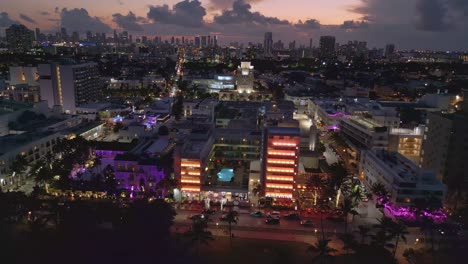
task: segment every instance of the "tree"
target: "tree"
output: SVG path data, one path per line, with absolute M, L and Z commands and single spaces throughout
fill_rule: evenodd
M 232 231 L 232 223 L 237 224 L 238 218 L 238 212 L 236 211 L 230 210 L 226 215 L 226 220 L 228 224 L 228 229 L 230 240 L 230 245 L 232 249 L 232 240 L 233 236 Z
M 199 252 L 200 244 L 208 244 L 209 242 L 214 240 L 213 236 L 211 232 L 206 230 L 207 228 L 208 217 L 204 217 L 200 219 L 193 219 L 192 226 L 190 230 L 185 233 L 185 236 L 189 238 L 191 243 L 190 244 L 191 246 L 196 245 L 196 250 L 198 256 Z
M 374 195 L 376 195 L 380 204 L 384 204 L 388 201 L 388 197 L 389 193 L 388 192 L 383 184 L 379 182 L 380 183 L 375 183 L 371 186 L 371 190 Z
M 348 215 L 351 214 L 356 215 L 359 213 L 354 209 L 355 207 L 353 202 L 350 198 L 346 197 L 345 198 L 339 208 L 342 213 L 343 213 L 344 217 L 344 228 L 345 234 L 347 234 L 348 224 Z
M 18 155 L 17 155 L 15 159 L 12 163 L 10 168 L 15 172 L 18 174 L 21 174 L 26 168 L 28 164 L 28 162 L 25 157 L 24 155 L 20 154 Z
M 360 225 L 358 227 L 358 232 L 361 237 L 361 245 L 365 243 L 365 238 L 369 236 L 370 228 L 366 226 Z
M 399 241 L 401 240 L 406 243 L 406 235 L 409 234 L 405 225 L 401 223 L 393 222 L 393 224 L 390 230 L 391 235 L 395 238 L 395 242 L 393 254 L 393 258 L 395 259 L 397 250 L 398 249 Z
M 317 205 L 317 201 L 319 196 L 324 188 L 326 183 L 325 182 L 320 176 L 313 176 L 309 177 L 306 183 L 308 189 L 313 191 L 314 193 L 314 205 Z
M 324 263 L 325 259 L 330 256 L 331 253 L 336 252 L 336 249 L 334 249 L 328 246 L 328 245 L 331 240 L 327 239 L 320 239 L 315 244 L 308 247 L 308 251 L 311 252 L 318 253 L 318 256 L 315 257 L 321 262 L 319 263 Z
M 335 202 L 335 207 L 338 207 L 340 198 L 342 191 L 347 191 L 348 187 L 348 174 L 346 168 L 342 165 L 344 164 L 336 163 L 330 166 L 331 177 L 330 178 L 327 185 L 328 187 L 327 193 L 331 196 L 332 196 L 336 195 Z
M 117 187 L 117 183 L 115 177 L 115 172 L 113 167 L 110 164 L 106 166 L 103 172 L 104 179 L 104 183 L 106 191 L 113 193 L 115 193 L 116 187 Z

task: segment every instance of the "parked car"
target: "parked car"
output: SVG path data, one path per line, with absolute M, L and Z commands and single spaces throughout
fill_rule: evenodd
M 266 224 L 272 224 L 270 225 L 280 224 L 280 219 L 278 218 L 267 218 L 265 221 Z
M 300 220 L 300 217 L 298 213 L 290 213 L 283 216 L 283 217 L 288 220 Z
M 279 219 L 281 216 L 280 212 L 276 211 L 273 211 L 271 212 L 266 216 L 270 218 L 275 218 Z
M 313 227 L 313 225 L 312 220 L 306 219 L 308 220 L 301 220 L 300 223 L 302 226 L 309 227 Z
M 251 213 L 250 212 L 250 216 L 255 217 L 263 217 L 264 214 L 260 211 L 256 211 Z
M 202 214 L 191 214 L 193 215 L 189 215 L 188 218 L 190 220 L 199 220 L 204 218 L 204 215 Z

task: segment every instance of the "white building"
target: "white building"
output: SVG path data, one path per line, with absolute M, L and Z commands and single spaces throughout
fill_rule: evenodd
M 250 65 L 252 64 L 249 62 L 241 62 L 241 65 L 238 67 L 237 72 L 237 91 L 240 93 L 250 93 L 253 91 L 254 73 L 253 75 L 254 67 Z
M 39 79 L 38 70 L 37 72 L 37 67 L 25 66 L 11 66 L 9 67 L 10 79 L 9 84 L 11 85 L 15 85 L 26 84 L 30 86 L 35 86 L 39 85 L 38 81 Z
M 75 113 L 78 106 L 96 101 L 99 97 L 101 80 L 99 76 L 98 65 L 95 63 L 86 63 L 82 64 L 72 63 L 57 64 L 40 64 L 38 67 L 40 78 L 40 89 L 41 99 L 48 101 L 49 108 L 53 108 L 55 106 L 61 106 L 65 113 Z
M 367 148 L 371 149 L 374 148 L 387 149 L 388 143 L 388 128 L 384 126 L 378 124 L 372 120 L 361 117 L 355 116 L 351 116 L 342 118 L 339 126 L 341 133 L 355 145 L 360 148 Z
M 446 190 L 446 186 L 436 179 L 434 172 L 421 169 L 415 164 L 398 153 L 383 151 L 385 150 L 366 150 L 361 153 L 361 160 L 359 168 L 360 176 L 364 178 L 370 186 L 375 183 L 382 183 L 391 195 L 391 202 L 400 205 L 411 205 L 417 199 L 426 199 L 432 196 L 437 198 L 443 201 Z

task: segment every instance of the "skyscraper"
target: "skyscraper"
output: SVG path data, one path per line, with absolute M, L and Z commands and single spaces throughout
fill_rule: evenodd
M 272 55 L 273 41 L 272 32 L 266 32 L 264 38 L 264 55 L 266 56 L 270 56 Z
M 313 47 L 313 40 L 314 39 L 310 38 L 309 43 L 309 49 L 312 49 Z
M 464 95 L 463 102 L 463 111 L 452 114 L 435 113 L 431 112 L 428 113 L 426 123 L 426 130 L 421 152 L 421 168 L 433 170 L 436 174 L 437 178 L 447 185 L 448 195 L 448 204 L 454 207 L 460 206 L 461 201 L 468 205 L 468 202 L 460 197 L 467 197 L 468 191 L 468 166 L 466 160 L 468 156 L 468 90 L 463 90 Z
M 201 45 L 202 47 L 206 47 L 207 45 L 207 36 L 202 36 L 201 39 Z
M 218 45 L 218 37 L 216 34 L 213 38 L 213 43 L 214 47 L 217 47 Z
M 33 40 L 34 38 L 34 33 L 31 29 L 30 31 L 26 26 L 19 24 L 14 24 L 7 28 L 6 31 L 6 38 L 8 45 L 9 49 L 13 51 L 25 51 L 31 49 Z
M 395 49 L 395 45 L 393 44 L 387 44 L 385 48 L 385 57 L 388 58 L 392 57 L 394 55 Z
M 69 113 L 75 113 L 78 106 L 95 101 L 99 98 L 100 86 L 100 79 L 98 65 L 95 63 L 89 63 L 79 64 L 73 61 L 67 61 L 62 63 L 40 64 L 39 63 L 38 68 L 41 100 L 47 100 L 50 108 L 57 106 L 61 106 L 64 112 Z
M 265 197 L 286 198 L 292 199 L 294 195 L 295 181 L 297 176 L 299 164 L 299 149 L 301 137 L 299 128 L 285 127 L 269 127 L 264 130 L 264 136 L 262 144 L 262 155 L 261 164 L 262 182 L 264 185 Z
M 201 43 L 200 41 L 200 37 L 198 36 L 196 37 L 195 38 L 194 43 L 195 47 L 200 47 Z
M 334 36 L 321 36 L 320 39 L 320 52 L 322 57 L 329 57 L 334 55 L 335 51 L 335 47 L 336 41 Z
M 68 34 L 67 33 L 66 28 L 61 28 L 60 37 L 61 35 L 61 40 L 65 42 L 68 42 L 69 40 Z

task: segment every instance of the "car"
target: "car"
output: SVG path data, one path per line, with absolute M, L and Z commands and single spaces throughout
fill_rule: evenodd
M 361 199 L 362 202 L 368 202 L 369 200 L 370 199 L 366 196 L 363 196 Z
M 300 217 L 298 213 L 290 213 L 283 216 L 283 217 L 288 220 L 300 220 Z
M 264 214 L 260 211 L 256 211 L 251 213 L 250 212 L 250 216 L 255 217 L 263 217 Z
M 187 217 L 189 218 L 187 219 L 192 220 L 198 220 L 203 219 L 206 217 L 202 214 L 193 214 Z
M 314 227 L 313 226 L 312 220 L 308 219 L 304 220 L 301 220 L 300 223 L 302 226 L 310 227 Z
M 266 216 L 270 218 L 275 218 L 279 219 L 281 216 L 280 212 L 276 211 L 273 211 L 271 212 Z
M 274 225 L 276 224 L 280 224 L 280 219 L 278 218 L 267 218 L 265 221 L 266 224 Z

